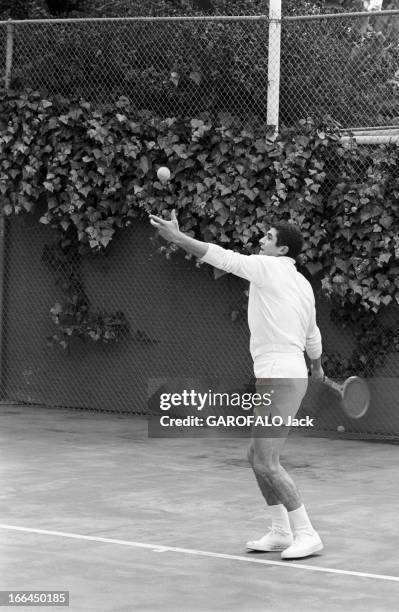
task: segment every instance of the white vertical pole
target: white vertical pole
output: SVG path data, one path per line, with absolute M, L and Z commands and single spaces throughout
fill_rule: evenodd
M 14 25 L 10 19 L 7 24 L 7 32 L 6 55 L 5 78 L 5 86 L 6 92 L 10 87 L 11 78 L 12 70 L 13 52 L 14 34 Z
M 269 37 L 268 60 L 268 81 L 267 104 L 267 126 L 274 126 L 274 135 L 277 135 L 279 123 L 279 102 L 280 80 L 280 65 L 281 43 L 281 19 L 282 15 L 281 6 L 281 0 L 270 0 L 269 5 Z

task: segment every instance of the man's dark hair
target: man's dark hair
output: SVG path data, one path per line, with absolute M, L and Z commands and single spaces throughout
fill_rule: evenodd
M 286 221 L 281 221 L 271 225 L 277 230 L 276 246 L 288 246 L 288 251 L 285 255 L 296 260 L 303 247 L 303 237 L 298 226 Z

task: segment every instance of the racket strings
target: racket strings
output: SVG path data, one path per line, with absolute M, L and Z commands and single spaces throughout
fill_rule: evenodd
M 369 402 L 369 392 L 367 386 L 362 381 L 354 380 L 349 383 L 344 390 L 343 398 L 343 402 L 346 410 L 349 415 L 358 418 L 364 414 L 367 410 Z

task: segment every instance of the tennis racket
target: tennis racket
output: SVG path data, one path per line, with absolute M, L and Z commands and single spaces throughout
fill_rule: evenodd
M 341 399 L 343 410 L 347 416 L 354 419 L 358 419 L 365 415 L 369 407 L 370 401 L 370 393 L 369 388 L 366 382 L 363 378 L 356 376 L 352 376 L 346 379 L 343 384 L 339 384 L 325 376 L 324 375 L 323 383 L 338 393 Z

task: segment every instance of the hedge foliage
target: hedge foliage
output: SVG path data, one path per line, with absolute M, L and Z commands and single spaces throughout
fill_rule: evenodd
M 266 226 L 280 219 L 291 219 L 302 227 L 305 241 L 302 263 L 310 273 L 319 275 L 324 289 L 335 305 L 335 317 L 360 330 L 360 337 L 380 311 L 391 302 L 399 303 L 399 181 L 398 174 L 399 152 L 397 146 L 359 147 L 352 141 L 342 144 L 337 124 L 327 117 L 321 123 L 302 119 L 292 128 L 282 130 L 276 141 L 268 140 L 262 131 L 235 120 L 231 115 L 158 118 L 147 112 L 135 113 L 127 98 L 120 98 L 115 107 L 100 111 L 79 100 L 45 100 L 37 92 L 9 93 L 0 97 L 0 178 L 1 206 L 5 216 L 38 211 L 41 223 L 50 225 L 56 230 L 59 248 L 65 252 L 73 247 L 80 256 L 106 249 L 118 231 L 150 212 L 167 216 L 172 208 L 177 209 L 182 230 L 202 239 L 250 253 L 254 252 Z M 170 167 L 173 179 L 166 185 L 157 181 L 156 170 L 161 164 Z

